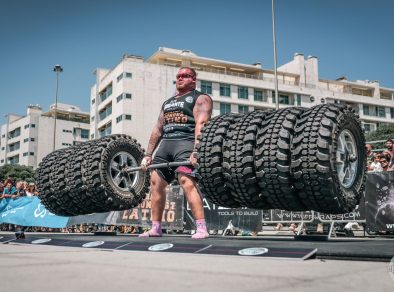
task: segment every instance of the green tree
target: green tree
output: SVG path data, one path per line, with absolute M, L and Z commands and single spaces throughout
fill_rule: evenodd
M 367 142 L 374 141 L 384 140 L 384 142 L 376 143 L 372 144 L 373 148 L 378 149 L 376 148 L 380 149 L 385 148 L 385 141 L 390 138 L 394 140 L 394 124 L 388 124 L 390 125 L 385 125 L 380 127 L 375 131 L 367 133 L 366 136 L 366 140 Z
M 22 166 L 17 164 L 13 165 L 7 164 L 8 165 L 1 166 L 0 169 L 0 180 L 4 180 L 9 177 L 12 177 L 13 180 L 16 181 L 24 180 L 28 182 L 34 182 L 35 180 L 35 172 L 32 167 Z

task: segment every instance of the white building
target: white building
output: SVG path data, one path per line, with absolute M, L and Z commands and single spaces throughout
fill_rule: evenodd
M 11 114 L 7 115 L 7 123 L 1 126 L 1 137 L 0 144 L 1 148 L 0 155 L 0 166 L 7 164 L 17 164 L 29 166 L 36 168 L 43 158 L 48 154 L 53 151 L 54 117 L 54 105 L 51 106 L 49 112 L 43 112 L 41 107 L 30 105 L 27 109 L 27 114 L 22 116 Z M 89 114 L 81 111 L 78 107 L 70 105 L 58 103 L 56 114 L 57 118 L 56 127 L 56 137 L 55 141 L 56 145 L 55 149 L 59 149 L 80 143 L 89 139 Z
M 123 133 L 133 136 L 146 148 L 152 128 L 157 120 L 162 102 L 175 92 L 175 76 L 180 66 L 194 67 L 198 74 L 197 89 L 209 94 L 213 98 L 214 104 L 213 116 L 230 112 L 246 112 L 256 109 L 275 109 L 274 78 L 273 70 L 263 68 L 260 63 L 251 65 L 197 56 L 191 51 L 166 48 L 161 48 L 146 60 L 139 56 L 125 55 L 113 69 L 96 69 L 96 83 L 91 90 L 91 139 L 111 134 Z M 313 56 L 305 57 L 301 54 L 295 54 L 293 60 L 278 68 L 279 96 L 280 107 L 295 106 L 309 107 L 322 103 L 343 103 L 351 105 L 359 114 L 366 131 L 371 131 L 386 123 L 394 123 L 394 89 L 380 87 L 378 81 L 349 81 L 344 78 L 333 80 L 319 79 L 318 58 Z

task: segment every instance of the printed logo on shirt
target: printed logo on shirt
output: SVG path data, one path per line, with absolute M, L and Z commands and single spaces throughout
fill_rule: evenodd
M 179 108 L 183 108 L 184 106 L 184 102 L 182 101 L 174 101 L 174 100 L 168 103 L 169 104 L 164 105 L 164 110 L 171 109 L 169 108 L 174 108 L 178 107 Z
M 191 103 L 193 102 L 193 97 L 191 96 L 189 96 L 185 98 L 186 102 Z

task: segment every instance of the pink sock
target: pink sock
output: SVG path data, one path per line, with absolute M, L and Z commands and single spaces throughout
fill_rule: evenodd
M 152 226 L 150 230 L 139 235 L 139 237 L 160 237 L 162 236 L 161 221 L 152 221 Z
M 205 219 L 198 219 L 197 221 L 196 219 L 196 224 L 197 228 L 196 232 L 192 237 L 192 239 L 203 239 L 209 237 L 209 234 L 207 230 L 206 223 Z

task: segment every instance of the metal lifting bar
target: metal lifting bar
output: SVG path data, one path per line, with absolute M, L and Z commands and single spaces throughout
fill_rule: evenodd
M 191 165 L 193 164 L 189 161 L 184 161 L 180 162 L 173 162 L 167 163 L 153 164 L 148 166 L 147 169 L 167 168 L 178 166 L 186 166 Z M 138 171 L 142 170 L 142 167 L 140 166 L 138 167 L 129 167 L 124 170 L 125 172 L 129 173 Z

